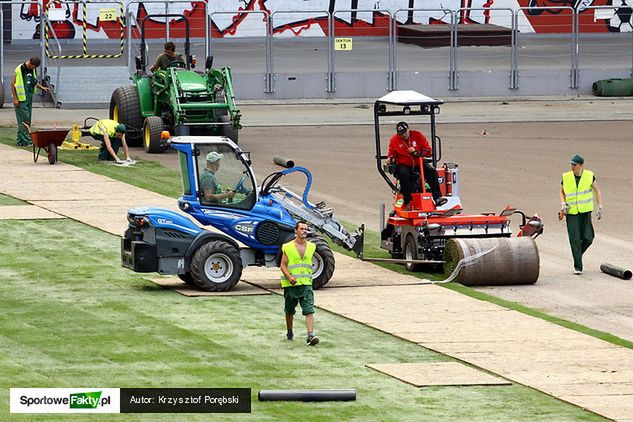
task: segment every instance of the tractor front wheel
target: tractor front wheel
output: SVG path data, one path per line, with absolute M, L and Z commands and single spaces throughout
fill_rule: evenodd
M 242 263 L 240 253 L 234 246 L 227 242 L 222 240 L 217 240 L 206 243 L 202 246 L 194 253 L 191 264 L 191 273 L 194 283 L 203 290 L 208 291 L 226 291 L 230 290 L 239 282 L 242 272 Z
M 319 237 L 312 237 L 308 239 L 316 245 L 316 249 L 312 261 L 313 270 L 312 273 L 312 285 L 313 289 L 319 289 L 329 282 L 335 270 L 335 261 L 333 253 L 326 241 Z
M 219 121 L 226 124 L 218 125 L 218 136 L 224 136 L 230 139 L 237 144 L 238 142 L 238 130 L 233 126 L 229 116 L 225 115 L 220 117 Z
M 165 151 L 166 147 L 161 138 L 161 132 L 163 131 L 164 125 L 161 118 L 157 116 L 150 116 L 145 119 L 143 131 L 143 145 L 146 152 L 151 153 L 161 153 Z

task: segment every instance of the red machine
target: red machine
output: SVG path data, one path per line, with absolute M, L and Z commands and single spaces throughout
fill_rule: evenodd
M 492 213 L 474 214 L 462 214 L 463 209 L 460 199 L 460 177 L 458 164 L 444 163 L 439 169 L 437 165 L 442 157 L 441 140 L 436 133 L 436 119 L 443 101 L 426 96 L 414 91 L 394 91 L 375 101 L 374 113 L 376 152 L 376 160 L 378 171 L 395 194 L 393 207 L 386 221 L 383 220 L 381 236 L 381 248 L 388 250 L 394 259 L 389 260 L 404 263 L 408 271 L 416 271 L 421 264 L 444 264 L 444 249 L 449 239 L 465 239 L 459 244 L 478 249 L 478 239 L 508 238 L 512 236 L 509 217 L 514 214 L 519 214 L 522 219 L 517 237 L 529 236 L 535 238 L 543 232 L 543 222 L 537 214 L 528 219 L 524 213 L 508 206 L 497 215 Z M 427 159 L 437 169 L 439 185 L 443 196 L 447 198 L 447 203 L 437 208 L 426 185 L 423 172 L 415 173 L 412 183 L 415 188 L 412 195 L 411 210 L 405 211 L 403 205 L 403 197 L 400 192 L 398 180 L 393 176 L 395 165 L 386 163 L 387 156 L 383 154 L 383 146 L 380 133 L 381 118 L 388 118 L 393 122 L 404 119 L 415 116 L 427 116 L 430 121 L 430 131 L 427 135 L 433 151 L 432 157 Z M 538 252 L 534 244 L 534 251 L 521 263 L 531 267 L 535 266 L 538 278 Z M 505 257 L 498 254 L 510 253 L 508 248 L 504 247 L 495 252 L 496 258 L 503 261 Z M 419 161 L 419 169 L 423 168 L 423 157 L 416 157 Z M 469 256 L 469 251 L 462 251 L 462 256 Z M 512 240 L 509 248 L 513 249 Z

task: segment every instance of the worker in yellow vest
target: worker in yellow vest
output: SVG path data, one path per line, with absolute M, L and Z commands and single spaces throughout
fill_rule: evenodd
M 32 142 L 30 137 L 29 130 L 25 125 L 31 126 L 33 93 L 34 94 L 36 87 L 49 93 L 49 88 L 41 85 L 37 80 L 36 68 L 40 65 L 41 61 L 39 57 L 35 56 L 25 62 L 18 65 L 15 69 L 14 76 L 11 84 L 13 100 L 17 121 L 17 132 L 16 145 L 21 146 L 30 146 Z
M 314 243 L 307 241 L 308 227 L 306 221 L 298 221 L 295 226 L 295 239 L 282 246 L 281 272 L 282 270 L 281 285 L 284 291 L 286 325 L 287 329 L 287 340 L 294 340 L 293 323 L 296 305 L 300 304 L 303 314 L 306 318 L 307 336 L 306 344 L 312 346 L 318 344 L 319 339 L 314 333 L 314 296 L 312 286 L 312 260 L 316 247 Z
M 561 210 L 560 217 L 566 216 L 567 230 L 574 263 L 574 274 L 579 275 L 583 272 L 582 256 L 592 243 L 594 236 L 591 214 L 594 208 L 594 199 L 598 206 L 596 217 L 599 221 L 602 217 L 602 196 L 593 172 L 584 168 L 584 158 L 577 154 L 570 159 L 571 171 L 563 173 L 560 192 Z
M 101 119 L 94 124 L 89 130 L 90 135 L 96 140 L 101 141 L 100 149 L 98 156 L 99 160 L 106 161 L 114 161 L 117 163 L 123 163 L 118 156 L 118 151 L 122 146 L 127 162 L 131 161 L 128 148 L 125 140 L 126 126 L 111 119 Z

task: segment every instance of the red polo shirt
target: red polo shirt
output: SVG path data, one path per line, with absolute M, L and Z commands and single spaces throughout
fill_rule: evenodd
M 396 164 L 412 167 L 416 166 L 419 162 L 417 158 L 412 156 L 408 151 L 408 147 L 412 147 L 417 151 L 421 151 L 423 156 L 428 157 L 432 156 L 432 150 L 427 139 L 420 131 L 410 130 L 410 135 L 409 139 L 405 141 L 396 134 L 391 137 L 389 144 L 388 157 L 394 157 Z

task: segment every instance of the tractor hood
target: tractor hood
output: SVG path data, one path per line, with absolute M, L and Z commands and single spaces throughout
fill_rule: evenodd
M 191 70 L 180 70 L 175 72 L 181 88 L 182 92 L 202 92 L 207 90 L 207 78 L 203 75 Z

